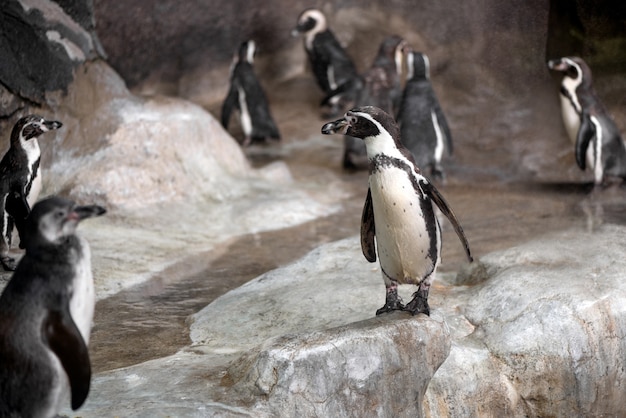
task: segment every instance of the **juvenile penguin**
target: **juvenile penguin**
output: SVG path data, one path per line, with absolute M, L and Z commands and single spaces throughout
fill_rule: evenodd
M 593 87 L 591 71 L 588 66 L 580 57 L 565 57 L 548 61 L 548 67 L 552 70 L 563 73 L 563 77 L 560 92 L 562 118 L 569 137 L 575 144 L 575 155 L 577 164 L 582 171 L 588 166 L 593 170 L 594 185 L 598 186 L 612 178 L 626 178 L 626 147 L 619 131 L 615 123 L 597 95 Z
M 95 297 L 91 266 L 89 244 L 74 232 L 80 220 L 104 214 L 105 210 L 99 206 L 75 206 L 73 202 L 59 197 L 51 197 L 36 203 L 25 225 L 25 253 L 0 298 L 0 417 L 55 417 L 71 398 L 71 407 L 75 410 L 83 404 L 89 392 L 91 373 L 88 345 L 95 303 Z
M 376 315 L 395 310 L 406 310 L 413 314 L 424 313 L 429 316 L 428 293 L 440 260 L 441 246 L 441 228 L 435 212 L 435 205 L 449 219 L 464 247 L 468 260 L 472 261 L 469 245 L 462 229 L 451 209 L 436 188 L 421 174 L 410 153 L 401 143 L 399 129 L 392 117 L 379 108 L 367 106 L 349 110 L 342 119 L 325 124 L 322 128 L 322 134 L 343 134 L 362 139 L 366 146 L 369 163 L 369 187 L 362 215 L 361 230 L 361 245 L 364 256 L 370 262 L 375 262 L 378 256 L 386 289 L 386 301 L 384 306 L 376 311 Z M 412 300 L 404 307 L 397 293 L 397 284 L 413 284 L 419 287 Z
M 236 108 L 239 112 L 241 126 L 245 137 L 242 145 L 246 146 L 254 142 L 262 142 L 269 138 L 280 140 L 280 133 L 272 117 L 265 93 L 254 71 L 253 65 L 256 46 L 254 41 L 250 40 L 241 44 L 237 54 L 235 55 L 230 76 L 230 88 L 222 106 L 221 121 L 223 127 L 227 130 L 232 112 Z
M 387 37 L 382 41 L 375 59 L 371 66 L 362 76 L 363 84 L 357 95 L 356 106 L 375 106 L 392 115 L 396 114 L 402 94 L 401 76 L 407 44 L 404 39 L 396 35 Z M 347 169 L 365 170 L 368 166 L 368 161 L 363 141 L 346 135 L 344 139 L 344 146 L 343 167 Z
M 42 180 L 40 166 L 40 150 L 37 138 L 44 133 L 62 127 L 62 122 L 47 120 L 38 115 L 32 114 L 18 120 L 11 133 L 10 147 L 0 162 L 0 212 L 2 216 L 0 220 L 0 261 L 5 270 L 15 270 L 15 260 L 9 254 L 14 224 L 16 226 L 22 240 L 23 223 L 30 212 L 31 207 L 37 199 L 41 190 Z M 21 242 L 19 247 L 23 247 Z
M 298 18 L 297 25 L 292 31 L 292 36 L 304 35 L 304 46 L 315 78 L 320 88 L 327 96 L 322 102 L 322 106 L 328 107 L 330 113 L 335 113 L 348 102 L 353 102 L 360 81 L 355 65 L 345 50 L 340 44 L 332 31 L 328 28 L 326 18 L 320 10 L 310 8 L 303 11 Z
M 441 163 L 445 149 L 450 156 L 453 150 L 452 137 L 445 117 L 430 80 L 429 59 L 424 53 L 409 51 L 407 55 L 407 80 L 403 93 L 397 120 L 400 129 L 402 142 L 412 153 L 418 166 L 423 170 L 430 169 L 432 178 L 445 179 Z

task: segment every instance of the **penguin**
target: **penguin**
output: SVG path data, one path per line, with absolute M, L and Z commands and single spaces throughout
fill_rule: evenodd
M 322 109 L 327 109 L 327 113 L 334 116 L 349 103 L 353 103 L 360 86 L 359 74 L 353 61 L 328 27 L 325 15 L 318 9 L 310 8 L 305 10 L 298 16 L 297 25 L 292 31 L 292 36 L 304 35 L 304 46 L 314 75 L 319 87 L 326 96 L 321 103 Z
M 362 87 L 358 93 L 356 102 L 358 106 L 374 106 L 380 108 L 388 114 L 395 115 L 398 109 L 402 95 L 401 76 L 404 63 L 404 57 L 408 45 L 404 39 L 396 35 L 392 35 L 385 38 L 381 43 L 376 57 L 369 69 L 362 76 Z M 344 142 L 343 167 L 350 170 L 365 170 L 368 166 L 368 161 L 363 141 L 346 135 Z
M 617 126 L 597 95 L 593 86 L 591 71 L 587 64 L 580 57 L 565 57 L 548 61 L 549 69 L 563 73 L 563 77 L 560 90 L 561 108 L 562 117 L 565 128 L 570 139 L 575 145 L 575 156 L 578 167 L 584 171 L 588 165 L 593 172 L 594 182 L 595 187 L 610 183 L 615 178 L 622 180 L 626 177 L 626 147 Z
M 402 142 L 412 153 L 418 166 L 423 170 L 429 169 L 433 180 L 437 179 L 444 180 L 444 172 L 440 164 L 445 150 L 451 156 L 453 151 L 452 138 L 448 124 L 430 80 L 429 70 L 430 66 L 427 55 L 413 51 L 408 51 L 406 55 L 407 67 L 407 81 L 403 91 L 397 118 L 397 122 L 400 128 Z
M 265 93 L 255 74 L 253 66 L 256 45 L 252 39 L 241 43 L 238 51 L 235 55 L 231 69 L 229 91 L 222 105 L 221 120 L 223 127 L 227 129 L 233 109 L 237 109 L 240 113 L 241 126 L 245 137 L 242 145 L 247 146 L 253 142 L 262 142 L 269 138 L 280 141 L 280 133 L 272 117 Z
M 366 106 L 349 110 L 343 118 L 326 124 L 322 128 L 322 134 L 338 134 L 349 135 L 364 141 L 369 162 L 369 186 L 362 214 L 361 229 L 361 245 L 363 254 L 369 262 L 375 262 L 378 257 L 386 290 L 386 298 L 384 306 L 377 310 L 376 315 L 396 310 L 405 310 L 414 315 L 419 313 L 430 314 L 428 299 L 429 290 L 440 261 L 442 242 L 441 228 L 436 213 L 436 207 L 449 219 L 463 246 L 469 262 L 473 261 L 468 242 L 462 228 L 451 209 L 434 185 L 420 173 L 410 152 L 402 145 L 399 128 L 391 116 L 378 107 Z M 419 286 L 410 302 L 404 306 L 398 295 L 397 288 L 399 284 L 413 284 Z
M 13 227 L 16 226 L 20 236 L 20 247 L 21 247 L 23 224 L 30 211 L 31 206 L 37 199 L 42 187 L 42 181 L 40 165 L 40 150 L 37 138 L 44 133 L 53 130 L 59 129 L 62 125 L 60 121 L 47 120 L 37 114 L 31 114 L 18 120 L 12 129 L 9 149 L 0 161 L 0 212 L 2 216 L 0 220 L 0 262 L 5 270 L 15 270 L 15 261 L 9 254 L 12 238 Z
M 84 403 L 90 389 L 91 369 L 88 346 L 95 303 L 95 296 L 88 242 L 75 233 L 78 224 L 84 219 L 105 214 L 105 209 L 97 205 L 77 206 L 70 200 L 54 196 L 36 203 L 25 223 L 25 253 L 0 297 L 0 405 L 0 417 L 55 417 L 69 400 L 74 411 Z

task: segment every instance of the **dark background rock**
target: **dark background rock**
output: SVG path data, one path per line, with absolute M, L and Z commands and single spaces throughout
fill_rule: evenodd
M 92 33 L 94 26 L 92 2 L 88 0 L 81 1 L 35 2 L 35 7 L 28 7 L 29 3 L 18 0 L 4 0 L 0 11 L 0 82 L 5 89 L 17 98 L 1 100 L 0 117 L 7 117 L 30 101 L 38 105 L 50 104 L 46 97 L 46 92 L 65 91 L 73 79 L 73 69 L 85 60 L 97 57 L 101 49 Z
M 95 0 L 98 33 L 110 58 L 109 62 L 132 87 L 157 77 L 162 82 L 176 82 L 186 73 L 228 64 L 236 47 L 242 39 L 255 38 L 263 55 L 270 55 L 294 45 L 289 33 L 301 11 L 307 7 L 318 7 L 327 14 L 332 29 L 340 35 L 353 30 L 353 37 L 343 39 L 361 69 L 367 66 L 381 32 L 419 35 L 429 49 L 446 49 L 446 66 L 465 72 L 478 65 L 499 72 L 505 81 L 512 76 L 523 82 L 545 72 L 546 58 L 571 54 L 583 55 L 592 67 L 601 67 L 615 71 L 626 71 L 624 20 L 626 16 L 626 6 L 609 1 L 521 1 L 503 2 L 488 0 L 466 4 L 450 1 L 437 2 L 369 1 L 280 1 L 253 3 L 241 0 L 190 0 L 183 2 L 172 0 L 137 0 L 130 3 Z M 350 22 L 336 17 L 350 8 L 355 16 Z M 267 77 L 279 75 L 281 62 L 275 62 Z M 379 26 L 368 26 L 372 14 L 380 16 Z

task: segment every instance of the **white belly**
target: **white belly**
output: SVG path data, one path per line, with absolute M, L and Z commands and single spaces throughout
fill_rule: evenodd
M 76 266 L 76 273 L 73 282 L 73 296 L 70 302 L 70 312 L 86 344 L 89 344 L 90 334 L 95 305 L 95 292 L 91 267 L 91 258 L 89 246 L 84 239 L 80 238 L 83 245 L 83 256 L 80 262 Z
M 29 205 L 31 209 L 36 202 L 40 194 L 42 187 L 41 169 L 38 169 L 34 178 L 31 185 L 30 192 L 27 199 Z
M 247 105 L 245 92 L 242 88 L 238 88 L 239 106 L 240 104 L 240 122 L 244 133 L 246 137 L 250 136 L 252 132 L 252 123 L 250 113 Z
M 395 168 L 387 168 L 381 172 L 377 172 L 370 176 L 370 187 L 375 218 L 377 249 L 381 267 L 386 275 L 400 283 L 419 284 L 423 278 L 432 272 L 438 262 L 439 250 L 434 261 L 430 259 L 431 240 L 438 240 L 438 236 L 430 236 L 426 227 L 426 221 L 421 209 L 420 202 L 405 172 Z M 440 235 L 438 223 L 436 229 L 436 234 Z
M 580 126 L 580 116 L 575 109 L 569 99 L 562 95 L 560 96 L 561 102 L 561 110 L 563 122 L 568 136 L 573 143 L 576 143 L 576 140 Z

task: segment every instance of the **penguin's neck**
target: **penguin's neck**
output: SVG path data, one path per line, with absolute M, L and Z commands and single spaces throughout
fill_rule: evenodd
M 385 155 L 389 157 L 393 157 L 404 160 L 404 156 L 397 147 L 394 140 L 388 132 L 383 132 L 376 136 L 371 136 L 364 139 L 368 158 L 370 162 L 380 155 Z
M 33 138 L 34 139 L 27 140 L 20 138 L 19 143 L 21 147 L 24 151 L 27 157 L 29 164 L 30 165 L 34 164 L 40 157 L 40 150 L 37 139 Z

